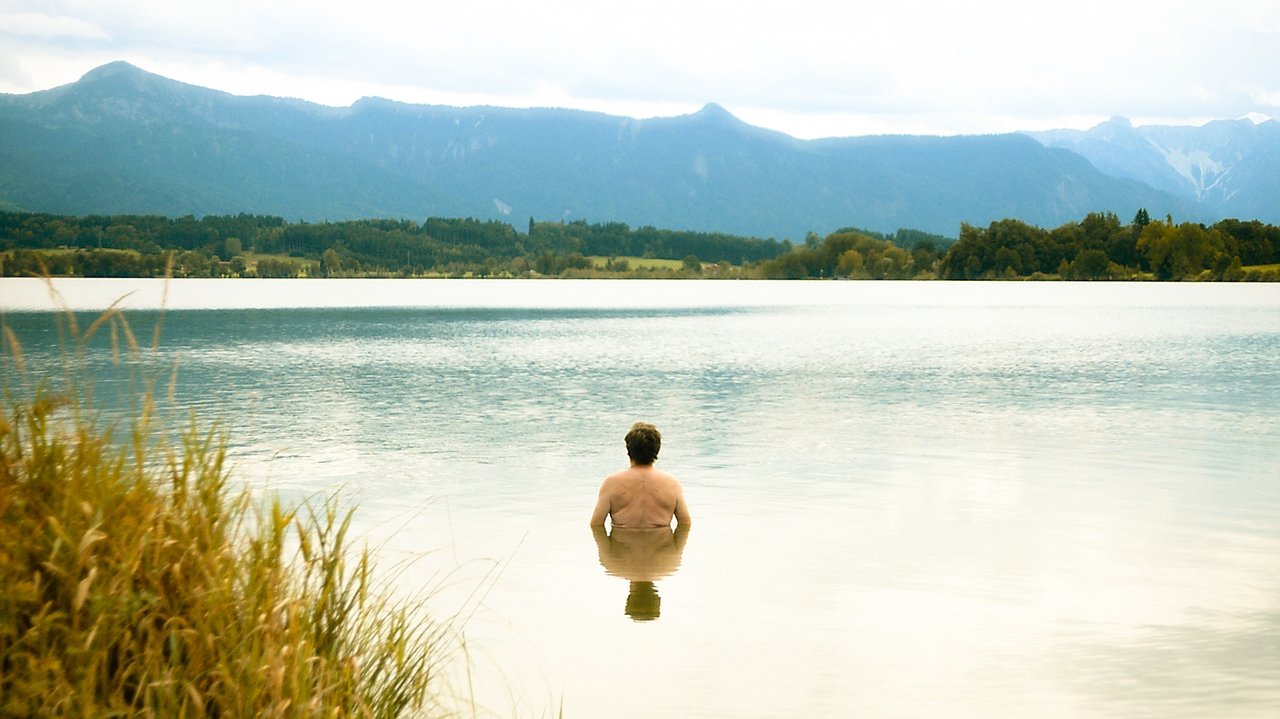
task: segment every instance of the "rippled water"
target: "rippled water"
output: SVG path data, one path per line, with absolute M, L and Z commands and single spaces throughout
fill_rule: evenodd
M 239 477 L 301 497 L 340 487 L 360 503 L 359 528 L 392 561 L 414 558 L 399 580 L 408 587 L 433 586 L 441 613 L 462 612 L 481 715 L 754 717 L 799 716 L 1273 717 L 1280 709 L 1280 286 L 975 283 L 517 282 L 297 281 L 267 284 L 223 282 L 173 284 L 159 364 L 178 361 L 177 403 L 224 422 Z M 665 433 L 660 465 L 681 477 L 696 521 L 688 537 L 594 537 L 586 524 L 601 477 L 625 464 L 622 434 L 637 419 L 655 422 Z M 0 287 L 6 322 L 23 338 L 29 365 L 52 361 L 57 346 L 48 313 L 12 311 L 41 306 L 40 286 L 6 281 Z M 99 307 L 126 284 L 60 284 L 73 308 Z M 140 309 L 156 302 L 157 285 L 144 283 L 131 301 Z M 130 315 L 135 328 L 149 328 L 155 317 L 142 309 Z

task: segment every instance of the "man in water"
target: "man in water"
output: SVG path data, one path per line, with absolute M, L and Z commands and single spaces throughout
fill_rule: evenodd
M 688 526 L 691 520 L 681 486 L 674 476 L 654 467 L 661 444 L 661 435 L 653 424 L 637 422 L 624 437 L 630 462 L 630 467 L 607 477 L 601 485 L 598 502 L 590 520 L 591 527 L 602 527 L 606 518 L 610 516 L 613 528 L 641 528 L 670 527 L 673 516 L 679 526 Z

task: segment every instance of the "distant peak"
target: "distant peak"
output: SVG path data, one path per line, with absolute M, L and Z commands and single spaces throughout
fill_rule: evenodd
M 351 108 L 356 109 L 382 108 L 396 106 L 402 104 L 392 100 L 377 96 L 363 96 L 352 103 Z
M 736 122 L 740 122 L 737 117 L 720 105 L 713 102 L 709 102 L 700 109 L 694 116 L 699 118 L 719 120 L 723 121 L 726 120 Z
M 115 61 L 95 68 L 84 74 L 81 79 L 83 81 L 125 76 L 137 76 L 149 74 L 141 69 L 125 61 Z
M 1098 124 L 1086 131 L 1089 136 L 1109 141 L 1119 137 L 1128 136 L 1135 132 L 1135 128 L 1129 118 L 1116 115 Z
M 1237 119 L 1248 121 L 1255 125 L 1260 125 L 1273 120 L 1270 116 L 1257 112 L 1250 112 Z

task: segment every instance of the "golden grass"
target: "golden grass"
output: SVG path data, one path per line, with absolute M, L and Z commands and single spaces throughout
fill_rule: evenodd
M 232 489 L 222 433 L 200 428 L 193 418 L 177 433 L 159 426 L 152 381 L 141 381 L 127 431 L 117 433 L 94 418 L 91 383 L 69 379 L 56 384 L 31 378 L 16 336 L 4 327 L 5 408 L 0 418 L 0 716 L 360 716 L 441 715 L 439 677 L 448 635 L 412 602 L 388 599 L 391 592 L 376 582 L 369 550 L 352 551 L 347 538 L 352 516 L 332 499 L 292 508 Z M 113 309 L 80 333 L 71 314 L 66 314 L 72 356 L 99 330 L 108 327 L 117 358 L 143 355 L 123 316 Z M 74 358 L 63 371 L 75 375 Z

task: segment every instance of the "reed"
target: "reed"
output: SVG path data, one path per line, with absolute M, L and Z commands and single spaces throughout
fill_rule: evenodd
M 377 580 L 370 550 L 350 547 L 351 513 L 332 498 L 292 506 L 254 496 L 230 482 L 224 434 L 189 419 L 176 431 L 156 417 L 155 382 L 142 380 L 127 422 L 104 423 L 92 409 L 92 383 L 81 377 L 54 383 L 30 377 L 17 337 L 5 327 L 5 408 L 0 420 L 0 702 L 1 716 L 369 716 L 438 716 L 450 713 L 440 700 L 441 663 L 450 655 L 448 628 L 432 621 L 417 601 L 398 599 Z M 123 316 L 112 309 L 82 332 L 67 313 L 70 354 L 75 356 L 100 329 L 110 333 L 115 357 L 143 355 Z

